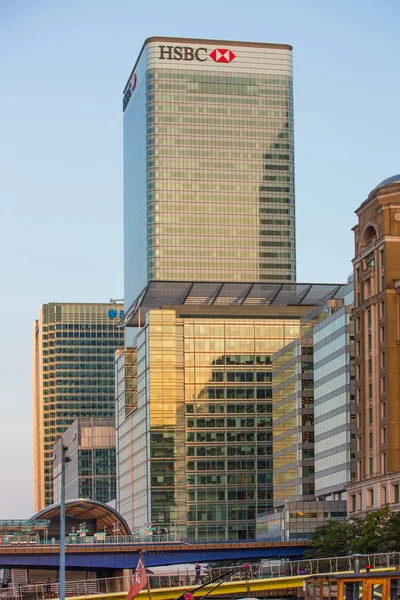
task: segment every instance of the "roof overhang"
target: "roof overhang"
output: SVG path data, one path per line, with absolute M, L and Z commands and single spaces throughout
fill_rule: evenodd
M 171 281 L 150 281 L 146 287 L 125 314 L 124 326 L 133 327 L 143 326 L 146 321 L 146 315 L 149 310 L 170 306 L 178 306 L 206 308 L 210 307 L 249 308 L 273 306 L 280 307 L 313 307 L 330 298 L 343 298 L 345 289 L 344 284 L 314 283 L 293 283 L 205 282 Z
M 99 531 L 105 530 L 103 528 L 111 529 L 114 524 L 118 524 L 120 535 L 131 535 L 131 531 L 126 521 L 115 509 L 108 505 L 91 499 L 75 499 L 71 500 L 67 500 L 65 504 L 65 510 L 66 518 L 81 519 L 84 521 L 95 519 L 97 522 Z M 60 518 L 60 513 L 61 509 L 60 504 L 53 504 L 42 510 L 33 516 L 31 520 L 44 519 L 52 520 Z

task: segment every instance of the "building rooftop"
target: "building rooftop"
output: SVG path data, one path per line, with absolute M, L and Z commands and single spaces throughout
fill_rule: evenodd
M 202 282 L 174 281 L 150 281 L 146 287 L 126 313 L 124 324 L 128 326 L 137 326 L 138 321 L 137 314 L 141 313 L 140 321 L 143 322 L 144 315 L 148 310 L 165 306 L 225 306 L 243 306 L 247 307 L 266 306 L 314 306 L 329 298 L 343 298 L 345 289 L 344 284 L 314 283 L 278 283 Z
M 396 183 L 400 183 L 400 174 L 396 174 L 398 175 L 395 175 L 385 179 L 377 185 L 374 189 L 375 190 L 376 190 L 381 187 L 383 187 L 390 184 Z

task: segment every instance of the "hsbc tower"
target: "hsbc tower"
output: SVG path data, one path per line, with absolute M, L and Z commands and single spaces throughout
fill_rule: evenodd
M 130 308 L 149 281 L 221 281 L 231 282 L 290 283 L 296 280 L 294 175 L 292 65 L 292 49 L 289 45 L 159 37 L 152 37 L 145 41 L 123 92 L 124 138 L 124 219 L 125 307 Z

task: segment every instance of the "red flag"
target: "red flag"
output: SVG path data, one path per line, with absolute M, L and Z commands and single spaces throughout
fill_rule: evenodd
M 128 595 L 126 600 L 133 600 L 139 593 L 147 584 L 147 578 L 144 563 L 141 557 L 138 562 L 137 567 L 133 576 L 133 585 L 130 587 Z

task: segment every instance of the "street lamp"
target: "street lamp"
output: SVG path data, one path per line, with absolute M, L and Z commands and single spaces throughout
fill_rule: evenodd
M 63 440 L 61 437 L 61 491 L 60 514 L 60 564 L 59 587 L 59 600 L 65 600 L 65 467 L 66 463 L 71 461 L 70 457 L 66 457 L 65 453 L 68 447 L 64 446 Z

